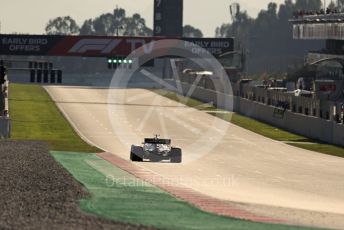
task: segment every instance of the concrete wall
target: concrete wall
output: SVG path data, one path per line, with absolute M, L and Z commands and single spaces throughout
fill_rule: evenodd
M 3 139 L 10 138 L 11 128 L 11 121 L 9 117 L 8 110 L 9 110 L 8 99 L 8 81 L 5 81 L 7 82 L 3 85 L 1 85 L 1 103 L 0 108 L 1 112 L 0 117 L 0 139 Z
M 248 99 L 236 96 L 232 97 L 234 102 L 233 111 L 244 115 L 292 132 L 303 136 L 333 144 L 341 146 L 344 146 L 344 125 L 328 120 L 313 116 L 308 116 L 303 114 L 286 111 L 283 118 L 274 116 L 274 111 L 276 107 Z M 221 107 L 222 101 L 218 101 L 217 98 L 224 98 L 224 95 L 220 93 L 200 87 L 196 87 L 195 91 L 193 92 L 192 97 L 207 103 L 210 102 L 214 102 Z M 183 92 L 188 92 L 191 86 L 185 83 L 180 83 L 183 87 Z
M 275 117 L 274 114 L 275 107 L 255 102 L 242 98 L 236 98 L 236 112 L 256 119 L 273 125 L 292 132 L 311 138 L 335 144 L 344 146 L 344 139 L 341 143 L 340 138 L 334 139 L 335 133 L 334 127 L 341 128 L 342 134 L 336 133 L 341 135 L 343 140 L 344 134 L 344 130 L 343 126 L 330 121 L 297 113 L 286 111 L 283 118 L 279 117 L 280 118 Z
M 10 138 L 11 124 L 11 122 L 9 118 L 5 117 L 0 117 L 0 139 L 5 139 Z

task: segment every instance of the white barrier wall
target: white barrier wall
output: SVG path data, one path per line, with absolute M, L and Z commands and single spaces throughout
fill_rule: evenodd
M 306 137 L 320 140 L 326 142 L 338 145 L 344 146 L 344 129 L 343 125 L 337 124 L 335 122 L 315 117 L 307 116 L 302 114 L 286 111 L 283 118 L 278 118 L 274 117 L 274 113 L 275 107 L 262 104 L 256 102 L 241 98 L 236 98 L 236 112 L 256 119 L 273 125 L 281 128 L 301 135 Z M 337 133 L 341 129 L 341 133 Z M 333 137 L 338 136 L 335 138 Z
M 308 116 L 298 113 L 294 113 L 290 111 L 286 111 L 283 118 L 275 118 L 274 113 L 275 107 L 260 103 L 247 99 L 235 96 L 233 98 L 234 105 L 233 107 L 235 112 L 261 121 L 306 137 L 341 146 L 344 146 L 344 125 L 317 117 Z M 192 97 L 199 100 L 207 103 L 210 102 L 216 102 L 221 108 L 222 102 L 217 100 L 217 95 L 219 94 L 214 91 L 205 89 L 197 86 L 192 96 Z M 190 88 L 190 84 L 181 83 L 183 87 L 183 91 L 187 93 Z
M 10 138 L 11 132 L 11 121 L 8 114 L 9 109 L 8 100 L 8 89 L 9 85 L 7 80 L 6 82 L 1 88 L 1 101 L 2 101 L 1 105 L 0 124 L 0 139 L 5 139 Z
M 5 117 L 0 117 L 0 139 L 6 139 L 10 138 L 11 134 L 10 136 L 11 126 L 11 122 L 9 118 Z

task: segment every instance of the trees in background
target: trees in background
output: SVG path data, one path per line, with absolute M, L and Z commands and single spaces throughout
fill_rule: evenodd
M 93 21 L 92 19 L 88 19 L 87 21 L 86 19 L 80 29 L 79 34 L 82 35 L 91 35 L 95 34 L 95 31 Z
M 183 28 L 183 37 L 199 37 L 199 38 L 203 37 L 203 34 L 201 30 L 194 27 L 190 25 L 185 25 Z
M 92 21 L 92 26 L 93 26 L 91 31 L 85 31 L 86 33 L 82 35 L 92 35 L 90 34 L 99 35 L 113 35 L 115 34 L 114 17 L 115 16 L 110 13 L 106 13 L 108 14 L 103 14 L 93 20 Z
M 66 17 L 58 17 L 54 19 L 49 20 L 49 21 L 46 26 L 45 30 L 47 34 L 52 35 L 73 35 L 78 34 L 80 29 L 75 20 L 73 19 L 69 16 L 64 16 Z
M 140 14 L 135 14 L 128 18 L 124 9 L 120 8 L 116 8 L 113 13 L 109 13 L 103 14 L 93 19 L 86 19 L 80 28 L 75 21 L 70 16 L 64 17 L 58 17 L 49 21 L 47 25 L 45 30 L 47 34 L 72 35 L 80 34 L 81 35 L 105 35 L 110 36 L 114 35 L 137 36 L 152 36 L 152 30 L 146 26 L 145 19 L 140 16 Z
M 45 29 L 47 34 L 70 35 L 74 35 L 78 34 L 83 35 L 97 35 L 112 36 L 116 35 L 121 36 L 153 36 L 153 31 L 147 26 L 144 18 L 142 18 L 140 14 L 136 13 L 131 16 L 130 17 L 126 16 L 126 11 L 121 8 L 116 8 L 113 13 L 109 13 L 103 14 L 93 19 L 88 19 L 84 21 L 80 28 L 75 21 L 75 20 L 68 16 L 66 17 L 58 17 L 49 21 Z M 190 25 L 183 26 L 184 37 L 203 37 L 202 31 Z
M 133 16 L 128 18 L 124 18 L 123 25 L 122 24 L 123 35 L 128 36 L 152 36 L 153 32 L 151 29 L 146 26 L 146 24 L 145 19 L 140 16 L 140 14 L 134 14 Z
M 220 25 L 216 30 L 216 37 L 236 37 L 236 47 L 245 49 L 248 62 L 248 72 L 252 73 L 265 71 L 269 72 L 280 71 L 285 71 L 289 64 L 297 59 L 303 62 L 303 56 L 310 50 L 318 50 L 323 47 L 324 41 L 306 41 L 294 40 L 292 37 L 292 24 L 288 21 L 293 17 L 293 13 L 298 10 L 309 10 L 316 11 L 321 9 L 322 5 L 321 0 L 285 0 L 285 2 L 279 6 L 275 3 L 269 3 L 267 9 L 261 10 L 256 19 L 250 18 L 245 11 L 240 11 L 235 14 L 232 23 Z

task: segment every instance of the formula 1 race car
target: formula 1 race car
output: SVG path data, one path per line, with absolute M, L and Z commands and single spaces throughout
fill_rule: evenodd
M 138 146 L 132 145 L 131 147 L 130 160 L 132 161 L 141 162 L 145 160 L 148 160 L 154 162 L 160 162 L 166 160 L 170 160 L 171 163 L 181 163 L 182 161 L 182 150 L 179 148 L 171 147 L 171 140 L 169 139 L 159 139 L 157 134 L 154 138 L 146 138 L 144 139 L 144 143 L 142 143 L 142 146 Z

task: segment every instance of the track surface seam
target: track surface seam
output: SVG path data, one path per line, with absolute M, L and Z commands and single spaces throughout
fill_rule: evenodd
M 141 179 L 162 189 L 174 196 L 193 205 L 202 210 L 208 212 L 223 216 L 234 218 L 247 220 L 256 222 L 269 223 L 286 223 L 286 220 L 278 219 L 257 215 L 253 213 L 240 209 L 234 206 L 219 199 L 214 198 L 200 193 L 192 189 L 176 183 L 168 183 L 163 177 L 143 168 L 138 166 L 115 155 L 111 153 L 106 152 L 102 153 L 98 153 L 97 156 L 124 170 L 138 178 Z

